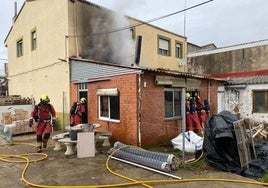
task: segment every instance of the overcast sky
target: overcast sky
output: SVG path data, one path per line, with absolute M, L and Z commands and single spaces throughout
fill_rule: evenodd
M 143 21 L 147 21 L 180 11 L 182 11 L 186 8 L 195 7 L 186 11 L 186 13 L 182 12 L 151 23 L 152 24 L 180 35 L 185 35 L 187 37 L 187 41 L 200 46 L 213 43 L 218 47 L 221 47 L 261 40 L 268 39 L 268 0 L 185 0 L 89 0 L 91 2 L 110 9 L 114 10 Z M 7 61 L 7 51 L 4 46 L 4 42 L 12 23 L 12 17 L 14 14 L 14 4 L 15 0 L 1 0 L 0 13 L 0 39 L 1 43 L 0 48 L 0 73 L 3 69 L 2 64 Z M 18 4 L 18 9 L 20 9 L 24 1 L 25 0 L 16 0 Z M 195 6 L 203 3 L 203 5 Z

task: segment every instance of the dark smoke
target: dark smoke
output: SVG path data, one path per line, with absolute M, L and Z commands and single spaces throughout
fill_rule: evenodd
M 91 59 L 99 61 L 108 62 L 124 65 L 130 65 L 134 62 L 135 46 L 135 42 L 132 37 L 132 33 L 130 29 L 124 29 L 120 30 L 119 28 L 127 28 L 129 25 L 127 18 L 120 14 L 112 13 L 107 11 L 107 13 L 103 14 L 95 14 L 94 17 L 90 21 L 90 27 L 92 31 L 93 37 L 90 37 L 89 44 L 90 48 L 88 50 L 88 59 Z M 112 32 L 116 30 L 120 31 Z

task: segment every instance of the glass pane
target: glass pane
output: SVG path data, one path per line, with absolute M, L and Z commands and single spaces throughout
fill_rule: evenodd
M 17 56 L 19 57 L 23 55 L 23 40 L 21 40 L 17 42 Z
M 176 54 L 177 52 L 176 57 L 181 58 L 182 56 L 182 50 L 181 45 L 182 44 L 176 43 Z
M 265 113 L 265 92 L 255 92 L 255 108 L 256 112 L 261 113 Z
M 101 96 L 100 99 L 100 116 L 103 117 L 108 117 L 108 96 Z
M 32 39 L 36 39 L 36 31 L 33 31 L 32 34 Z
M 173 92 L 171 91 L 165 91 L 165 118 L 173 117 Z
M 119 96 L 110 96 L 110 118 L 113 119 L 119 120 L 120 118 L 120 113 L 119 100 Z
M 181 116 L 181 92 L 179 91 L 175 91 L 174 94 L 174 102 L 175 116 Z

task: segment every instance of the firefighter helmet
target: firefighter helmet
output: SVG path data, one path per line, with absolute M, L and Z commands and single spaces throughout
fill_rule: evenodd
M 49 97 L 45 94 L 43 94 L 40 99 L 41 102 L 50 102 L 50 101 Z
M 86 97 L 85 99 L 84 97 L 80 99 L 81 104 L 82 103 L 86 103 Z
M 190 98 L 190 93 L 187 92 L 185 95 L 185 98 L 188 99 Z

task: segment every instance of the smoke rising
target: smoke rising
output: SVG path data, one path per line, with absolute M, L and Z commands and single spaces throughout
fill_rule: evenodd
M 90 22 L 90 26 L 93 37 L 90 38 L 89 44 L 90 48 L 88 50 L 88 58 L 99 61 L 108 62 L 114 63 L 122 65 L 130 65 L 134 62 L 135 46 L 135 41 L 132 36 L 132 31 L 129 29 L 122 29 L 128 27 L 129 23 L 127 19 L 124 15 L 117 13 L 113 13 L 109 11 L 103 13 L 102 9 L 102 14 L 99 12 L 94 14 L 94 18 L 91 18 Z

